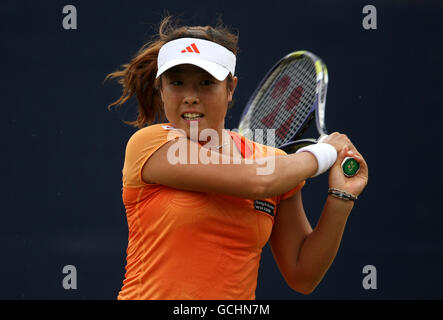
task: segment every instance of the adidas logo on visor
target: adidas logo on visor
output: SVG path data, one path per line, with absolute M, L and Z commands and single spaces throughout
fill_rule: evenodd
M 192 43 L 192 44 L 181 51 L 181 53 L 187 53 L 187 52 L 191 53 L 195 53 L 199 54 L 200 52 L 195 44 L 196 43 Z
M 159 51 L 157 59 L 157 71 L 156 78 L 158 78 L 162 73 L 179 64 L 192 64 L 203 69 L 220 81 L 223 81 L 230 72 L 234 76 L 236 60 L 235 54 L 223 46 L 211 41 L 195 38 L 180 38 L 168 42 L 163 45 Z

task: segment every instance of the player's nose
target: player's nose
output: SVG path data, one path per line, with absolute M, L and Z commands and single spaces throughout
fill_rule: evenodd
M 187 94 L 183 99 L 183 103 L 189 105 L 196 104 L 200 103 L 200 101 L 197 95 L 195 94 Z

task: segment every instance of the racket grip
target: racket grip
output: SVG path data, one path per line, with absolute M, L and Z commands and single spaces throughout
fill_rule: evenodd
M 345 157 L 341 164 L 342 169 L 345 176 L 347 177 L 351 177 L 355 176 L 358 172 L 360 168 L 360 166 L 359 164 L 354 158 L 350 157 Z

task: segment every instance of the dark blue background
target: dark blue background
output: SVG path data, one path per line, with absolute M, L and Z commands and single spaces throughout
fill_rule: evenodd
M 369 184 L 357 202 L 349 219 L 338 255 L 324 279 L 313 294 L 305 296 L 291 290 L 283 281 L 267 246 L 263 254 L 257 291 L 257 299 L 443 299 L 443 249 L 441 197 L 441 113 L 443 3 L 436 1 L 215 1 L 26 1 L 3 1 L 0 5 L 1 44 L 2 168 L 2 218 L 0 224 L 0 299 L 115 299 L 123 280 L 127 239 L 127 224 L 121 197 L 121 173 L 126 142 L 135 130 L 120 121 L 134 119 L 137 101 L 133 98 L 125 107 L 109 112 L 106 106 L 120 96 L 121 88 L 114 82 L 104 82 L 105 76 L 127 62 L 155 31 L 166 10 L 191 25 L 215 24 L 219 15 L 227 25 L 238 29 L 240 37 L 237 70 L 239 83 L 235 97 L 236 103 L 227 118 L 227 128 L 236 128 L 243 107 L 261 78 L 277 59 L 294 50 L 307 49 L 322 57 L 328 65 L 330 77 L 326 118 L 329 131 L 346 132 L 365 157 L 370 169 Z M 305 208 L 314 227 L 326 198 L 327 179 L 325 175 L 308 181 L 303 191 Z M 368 3 L 377 7 L 378 30 L 362 29 L 362 9 Z M 378 272 L 378 290 L 366 290 L 362 288 L 363 266 L 375 265 Z M 78 16 L 78 30 L 64 30 L 62 8 L 68 4 L 76 5 Z M 76 266 L 78 273 L 78 290 L 64 290 L 62 268 L 69 264 Z

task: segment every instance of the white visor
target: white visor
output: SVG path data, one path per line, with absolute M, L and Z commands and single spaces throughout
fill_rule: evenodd
M 158 69 L 156 77 L 157 78 L 168 69 L 181 64 L 191 64 L 200 67 L 209 73 L 215 78 L 220 81 L 223 81 L 230 72 L 233 76 L 235 71 L 236 58 L 234 54 L 224 47 L 214 42 L 196 38 L 181 38 L 166 43 L 161 48 L 158 55 L 157 63 Z

